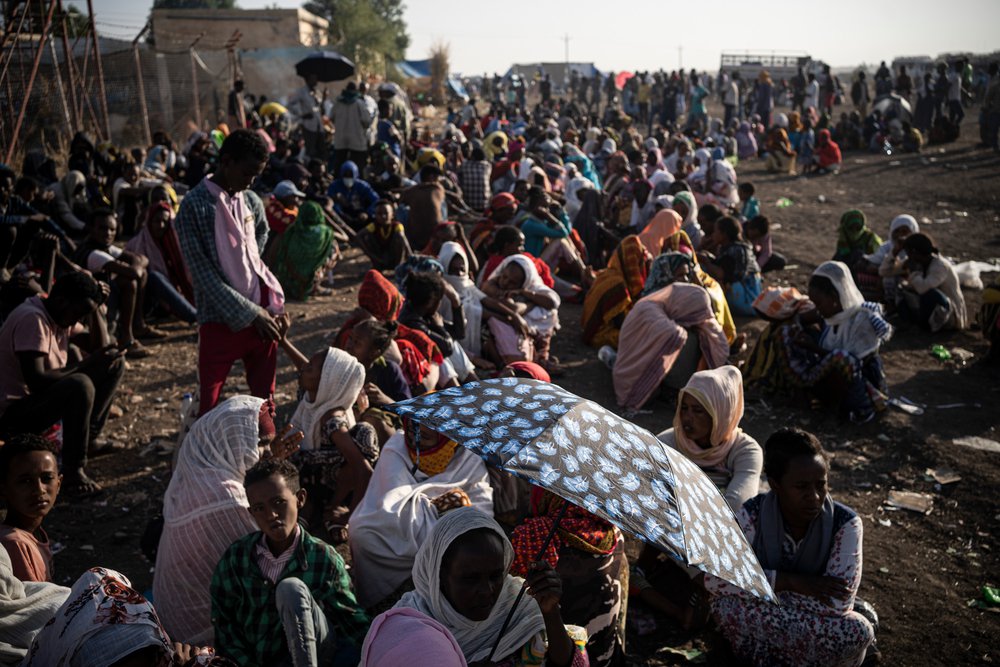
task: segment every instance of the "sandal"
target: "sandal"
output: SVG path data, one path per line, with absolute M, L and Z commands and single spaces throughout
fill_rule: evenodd
M 125 347 L 126 351 L 125 356 L 129 359 L 143 359 L 149 357 L 152 353 L 149 349 L 144 346 L 137 340 L 134 340 Z

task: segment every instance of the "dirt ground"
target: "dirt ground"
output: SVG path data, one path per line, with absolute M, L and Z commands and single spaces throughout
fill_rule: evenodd
M 977 363 L 987 350 L 977 330 L 935 336 L 909 329 L 898 333 L 882 352 L 892 393 L 930 406 L 921 417 L 890 409 L 873 422 L 859 426 L 843 423 L 823 412 L 804 410 L 749 391 L 743 427 L 761 442 L 778 426 L 798 425 L 817 433 L 833 457 L 832 494 L 864 516 L 865 560 L 860 596 L 874 604 L 882 621 L 877 640 L 887 665 L 932 665 L 992 664 L 1000 660 L 1000 614 L 971 606 L 985 583 L 1000 584 L 1000 506 L 997 502 L 1000 454 L 954 445 L 954 438 L 973 435 L 1000 441 L 1000 374 Z M 1000 258 L 1000 155 L 977 148 L 976 108 L 969 110 L 961 141 L 913 155 L 846 154 L 843 172 L 837 176 L 802 178 L 766 174 L 760 161 L 739 164 L 739 179 L 755 182 L 764 213 L 781 226 L 774 233 L 776 248 L 788 256 L 790 268 L 769 280 L 804 290 L 811 269 L 832 255 L 839 215 L 848 208 L 861 208 L 876 231 L 885 236 L 890 219 L 903 212 L 913 214 L 946 255 L 960 260 Z M 61 546 L 55 562 L 58 583 L 70 583 L 86 568 L 98 564 L 124 571 L 140 591 L 151 587 L 152 566 L 140 553 L 139 540 L 148 520 L 158 513 L 169 476 L 169 457 L 157 444 L 174 440 L 182 394 L 195 391 L 195 330 L 168 322 L 169 339 L 154 345 L 156 355 L 130 364 L 118 403 L 125 415 L 109 423 L 106 435 L 129 446 L 122 454 L 92 461 L 90 470 L 105 487 L 103 494 L 91 499 L 62 498 L 45 523 L 51 539 Z M 339 270 L 336 294 L 289 307 L 295 318 L 291 336 L 303 351 L 313 350 L 346 319 L 367 264 L 351 252 Z M 613 408 L 615 402 L 608 372 L 577 336 L 580 306 L 565 305 L 554 351 L 569 370 L 559 382 L 572 391 Z M 682 664 L 686 661 L 663 647 L 697 649 L 697 662 L 721 666 L 730 663 L 711 632 L 686 637 L 660 618 L 656 633 L 640 638 L 630 632 L 629 653 L 633 665 Z M 934 506 L 928 515 L 884 506 L 890 489 L 932 494 Z M 292 412 L 296 380 L 287 358 L 280 359 L 277 400 L 284 416 Z M 657 432 L 671 423 L 674 403 L 660 398 L 636 422 Z M 933 343 L 971 351 L 975 357 L 966 365 L 938 361 L 928 353 Z M 951 467 L 962 479 L 942 487 L 924 473 Z M 226 386 L 228 395 L 246 389 L 238 366 Z M 970 316 L 978 312 L 980 293 L 966 290 Z M 782 210 L 774 205 L 783 196 L 795 202 Z M 743 322 L 747 331 L 758 332 L 761 322 Z

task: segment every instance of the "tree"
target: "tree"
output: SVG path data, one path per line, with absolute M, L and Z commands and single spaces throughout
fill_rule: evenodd
M 305 10 L 330 20 L 330 44 L 356 62 L 359 70 L 381 68 L 386 61 L 397 61 L 403 59 L 409 40 L 403 15 L 404 7 L 402 0 L 311 0 L 304 5 Z
M 89 26 L 89 16 L 85 15 L 74 4 L 69 4 L 65 10 L 66 27 L 67 37 L 74 38 L 80 37 L 87 33 Z M 57 26 L 57 30 L 62 28 Z

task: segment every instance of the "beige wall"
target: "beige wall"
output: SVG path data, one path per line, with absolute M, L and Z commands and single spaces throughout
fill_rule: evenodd
M 327 45 L 329 21 L 300 9 L 253 10 L 154 10 L 152 14 L 154 39 L 158 50 L 167 51 L 188 46 L 203 33 L 198 48 L 221 48 L 237 29 L 243 34 L 237 46 L 240 50 L 296 46 L 317 47 Z

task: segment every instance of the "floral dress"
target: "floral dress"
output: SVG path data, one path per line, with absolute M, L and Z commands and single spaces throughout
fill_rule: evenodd
M 378 439 L 374 427 L 361 421 L 350 428 L 345 414 L 339 410 L 328 416 L 321 428 L 322 439 L 320 447 L 316 449 L 298 452 L 292 459 L 300 470 L 301 483 L 313 494 L 318 494 L 321 499 L 332 498 L 336 492 L 337 479 L 345 460 L 333 443 L 334 434 L 346 430 L 367 461 L 374 468 L 379 455 Z
M 754 665 L 809 667 L 855 667 L 863 662 L 868 646 L 874 641 L 874 631 L 870 622 L 852 609 L 862 575 L 862 519 L 850 509 L 837 502 L 834 512 L 834 537 L 823 575 L 847 581 L 849 593 L 846 598 L 832 599 L 828 605 L 815 598 L 788 591 L 778 592 L 779 605 L 766 602 L 739 588 L 712 576 L 705 577 L 705 588 L 712 595 L 711 605 L 712 613 L 720 629 L 729 641 L 737 657 Z M 737 517 L 748 543 L 753 544 L 757 529 L 759 513 L 764 495 L 747 500 Z M 786 533 L 782 546 L 782 566 L 791 565 L 799 545 Z M 764 570 L 773 587 L 777 572 L 772 570 Z

